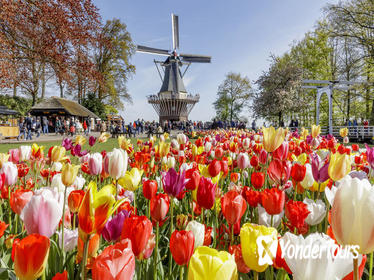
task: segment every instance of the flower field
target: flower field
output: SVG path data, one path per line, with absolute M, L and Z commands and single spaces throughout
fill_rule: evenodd
M 136 144 L 121 136 L 116 144 L 108 150 L 109 134 L 103 133 L 99 138 L 78 136 L 73 140 L 66 138 L 58 145 L 45 149 L 37 144 L 21 146 L 0 154 L 0 258 L 0 279 L 94 279 L 187 279 L 191 280 L 256 279 L 372 279 L 374 240 L 374 148 L 349 145 L 346 130 L 341 131 L 342 143 L 332 136 L 321 136 L 319 126 L 312 126 L 311 131 L 292 132 L 285 129 L 264 128 L 259 132 L 244 130 L 221 130 L 197 132 L 190 135 L 179 134 L 173 138 L 166 134 L 157 139 L 138 140 Z

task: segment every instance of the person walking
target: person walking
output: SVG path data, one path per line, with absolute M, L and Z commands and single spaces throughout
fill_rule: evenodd
M 26 140 L 32 140 L 32 119 L 30 114 L 30 112 L 26 118 L 25 123 L 26 121 L 26 129 L 27 133 Z
M 40 118 L 38 117 L 35 122 L 35 131 L 37 135 L 36 136 L 37 138 L 40 137 L 41 123 Z
M 45 135 L 49 133 L 49 126 L 48 128 L 49 122 L 46 116 L 43 116 L 42 121 L 43 134 Z
M 23 135 L 23 140 L 27 139 L 26 138 L 26 122 L 22 117 L 19 122 L 19 134 L 17 138 L 18 142 L 19 141 L 21 136 Z

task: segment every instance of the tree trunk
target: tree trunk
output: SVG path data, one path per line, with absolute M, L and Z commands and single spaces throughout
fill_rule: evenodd
M 13 84 L 13 97 L 16 97 L 17 95 L 17 84 L 15 81 Z
M 41 89 L 41 98 L 44 99 L 45 97 L 46 80 L 45 77 L 45 64 L 43 63 L 42 67 L 42 71 L 41 80 L 42 78 L 41 84 L 42 82 Z
M 280 111 L 278 115 L 278 126 L 281 127 L 282 116 L 282 112 Z
M 63 86 L 62 82 L 59 83 L 60 93 L 60 97 L 63 98 L 64 98 Z

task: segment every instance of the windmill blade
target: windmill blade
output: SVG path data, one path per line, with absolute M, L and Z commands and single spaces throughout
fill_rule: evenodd
M 168 50 L 166 50 L 154 48 L 138 45 L 137 46 L 137 52 L 140 52 L 154 54 L 168 56 L 170 55 Z
M 203 63 L 210 63 L 211 61 L 211 57 L 209 56 L 198 55 L 186 54 L 180 54 L 179 56 L 183 59 L 181 60 L 186 62 Z
M 179 23 L 178 16 L 174 14 L 172 14 L 172 34 L 173 46 L 173 50 L 175 50 L 179 48 Z

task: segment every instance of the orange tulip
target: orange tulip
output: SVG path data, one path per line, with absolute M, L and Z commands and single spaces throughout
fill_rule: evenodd
M 2 221 L 0 221 L 0 238 L 3 236 L 6 229 L 9 225 Z
M 17 242 L 14 242 L 12 256 L 14 263 L 14 269 L 17 276 L 20 280 L 33 280 L 39 278 L 43 273 L 47 263 L 49 252 L 50 245 L 50 241 L 47 237 L 37 234 L 32 234 Z
M 96 234 L 95 234 L 93 235 L 92 235 L 89 241 L 87 259 L 87 267 L 90 268 L 93 258 L 96 257 L 98 249 L 99 249 L 100 241 L 100 235 Z M 78 243 L 77 250 L 76 263 L 80 263 L 82 261 L 84 248 L 84 244 L 83 240 L 79 237 L 78 238 Z
M 86 193 L 82 190 L 75 190 L 71 192 L 68 197 L 68 204 L 69 208 L 72 213 L 77 213 L 82 201 L 85 194 Z
M 56 275 L 51 279 L 54 280 L 68 280 L 68 275 L 66 270 L 62 273 L 56 273 Z
M 31 198 L 33 195 L 33 191 L 21 188 L 22 189 L 17 189 L 17 190 L 11 193 L 10 202 L 11 210 L 12 208 L 13 212 L 19 215 L 21 214 L 21 212 L 25 206 L 31 199 Z

